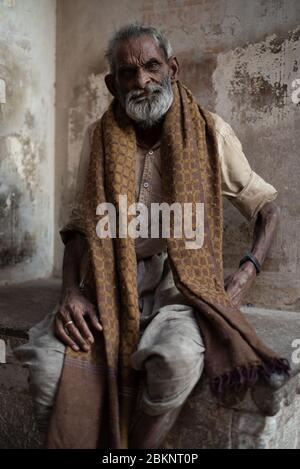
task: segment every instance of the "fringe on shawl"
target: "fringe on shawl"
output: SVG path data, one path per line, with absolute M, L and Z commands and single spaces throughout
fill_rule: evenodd
M 240 392 L 253 387 L 257 382 L 260 377 L 266 379 L 270 378 L 272 374 L 277 373 L 288 377 L 290 374 L 290 365 L 287 359 L 283 358 L 276 358 L 272 359 L 264 359 L 263 365 L 254 365 L 237 367 L 233 370 L 215 378 L 210 383 L 211 389 L 214 394 L 220 397 L 224 395 L 228 391 Z

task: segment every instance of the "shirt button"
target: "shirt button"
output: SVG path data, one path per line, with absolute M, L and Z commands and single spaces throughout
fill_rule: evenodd
M 149 183 L 148 182 L 144 182 L 143 186 L 145 187 L 143 188 L 148 188 L 149 187 Z
M 153 150 L 151 150 L 147 153 L 150 155 L 154 154 L 153 153 Z

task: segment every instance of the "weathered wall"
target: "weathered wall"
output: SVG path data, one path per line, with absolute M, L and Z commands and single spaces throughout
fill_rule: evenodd
M 300 309 L 299 211 L 299 168 L 297 158 L 300 141 L 299 133 L 300 109 L 291 99 L 293 79 L 300 78 L 298 67 L 300 52 L 300 4 L 298 0 L 151 0 L 122 0 L 58 0 L 57 58 L 56 165 L 56 225 L 62 225 L 71 199 L 83 132 L 86 125 L 101 114 L 107 104 L 107 96 L 102 79 L 106 71 L 104 52 L 109 36 L 114 29 L 126 22 L 137 20 L 163 28 L 171 41 L 181 66 L 181 79 L 188 85 L 203 104 L 217 112 L 233 126 L 242 141 L 246 154 L 253 169 L 275 186 L 279 192 L 278 202 L 282 209 L 282 223 L 264 269 L 248 299 L 250 303 L 288 309 Z M 252 228 L 233 207 L 225 203 L 225 240 L 224 253 L 225 265 L 229 270 L 235 268 L 243 252 L 251 243 Z M 56 272 L 60 270 L 62 245 L 57 235 L 56 242 Z
M 2 87 L 2 93 L 0 97 L 0 282 L 15 282 L 49 275 L 53 267 L 53 224 L 54 202 L 54 98 L 56 0 L 0 0 L 0 79 Z

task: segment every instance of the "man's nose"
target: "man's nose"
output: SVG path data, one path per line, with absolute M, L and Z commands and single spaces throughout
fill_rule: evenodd
M 136 76 L 136 84 L 138 88 L 143 89 L 144 89 L 147 84 L 151 82 L 150 78 L 146 72 L 141 68 L 140 67 L 137 71 Z

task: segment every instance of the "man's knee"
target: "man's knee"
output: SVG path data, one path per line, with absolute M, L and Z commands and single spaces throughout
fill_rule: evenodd
M 202 347 L 196 347 L 190 348 L 183 343 L 179 343 L 176 347 L 162 350 L 161 353 L 155 353 L 146 360 L 145 364 L 145 368 L 149 377 L 155 382 L 158 381 L 177 381 L 186 378 L 194 373 L 199 367 L 198 365 L 202 364 L 204 357 L 204 352 Z
M 148 413 L 152 415 L 162 413 L 173 408 L 179 407 L 187 398 L 190 393 L 201 377 L 204 365 L 204 352 L 202 347 L 192 349 L 187 351 L 186 347 L 178 345 L 176 354 L 171 351 L 161 354 L 154 354 L 148 358 L 145 364 L 146 374 L 146 380 L 141 404 L 143 409 Z
M 28 366 L 29 370 L 29 386 L 33 401 L 35 415 L 40 431 L 45 431 L 50 417 L 62 370 L 63 364 L 63 359 L 64 355 L 59 352 L 52 351 L 40 350 L 38 354 L 38 362 Z
M 34 343 L 28 342 L 17 350 L 16 356 L 28 370 L 29 375 L 28 380 L 30 393 L 32 397 L 34 412 L 40 431 L 44 431 L 48 421 L 52 408 L 56 393 L 62 370 L 64 358 L 64 353 L 56 350 L 45 347 L 37 347 Z

